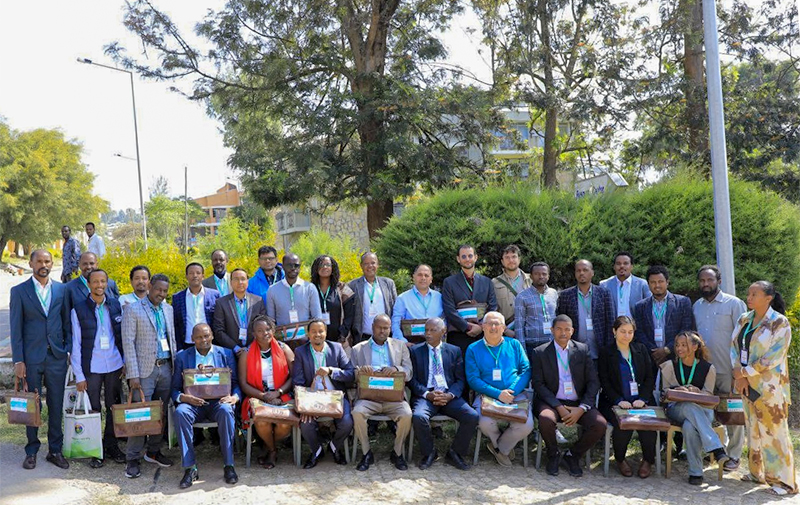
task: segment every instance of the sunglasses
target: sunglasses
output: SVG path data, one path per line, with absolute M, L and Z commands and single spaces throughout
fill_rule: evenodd
M 288 263 L 283 265 L 285 269 L 293 269 L 300 268 L 302 264 L 298 263 Z

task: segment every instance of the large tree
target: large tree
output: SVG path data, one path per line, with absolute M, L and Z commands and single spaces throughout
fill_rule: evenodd
M 305 202 L 315 195 L 334 203 L 342 201 L 366 203 L 370 236 L 374 236 L 392 214 L 393 199 L 414 193 L 422 182 L 423 187 L 441 187 L 466 171 L 479 172 L 483 160 L 471 161 L 466 157 L 467 147 L 488 145 L 499 122 L 486 91 L 456 83 L 461 72 L 441 62 L 447 54 L 437 34 L 443 32 L 452 16 L 461 9 L 457 0 L 230 0 L 220 12 L 210 12 L 195 30 L 208 48 L 204 51 L 192 46 L 170 18 L 148 0 L 132 1 L 126 8 L 125 25 L 140 37 L 148 54 L 155 52 L 160 63 L 154 66 L 128 55 L 116 42 L 106 49 L 123 65 L 153 79 L 170 80 L 188 76 L 194 80 L 190 98 L 207 102 L 210 114 L 222 121 L 226 142 L 234 151 L 229 163 L 241 171 L 248 191 L 265 206 Z

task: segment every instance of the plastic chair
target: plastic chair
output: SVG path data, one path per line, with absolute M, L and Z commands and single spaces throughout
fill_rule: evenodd
M 608 477 L 609 472 L 611 445 L 611 441 L 613 429 L 613 425 L 608 422 L 605 434 L 604 447 L 604 476 Z M 657 435 L 656 444 L 656 474 L 660 476 L 661 474 L 661 456 L 660 431 L 655 430 Z

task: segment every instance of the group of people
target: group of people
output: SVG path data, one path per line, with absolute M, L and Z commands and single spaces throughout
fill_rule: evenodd
M 225 251 L 213 251 L 209 277 L 200 263 L 189 263 L 185 270 L 188 287 L 168 298 L 170 280 L 140 264 L 129 272 L 133 293 L 120 296 L 115 283 L 98 266 L 98 255 L 88 251 L 79 256 L 79 276 L 64 284 L 49 280 L 52 258 L 44 249 L 31 253 L 32 278 L 11 289 L 11 337 L 16 376 L 26 379 L 30 391 L 46 385 L 49 412 L 47 460 L 65 469 L 69 464 L 62 454 L 61 409 L 68 363 L 75 373 L 78 391 L 87 391 L 93 407 L 105 403 L 104 457 L 126 464 L 126 477 L 140 477 L 140 460 L 166 467 L 174 463 L 161 452 L 162 436 L 129 437 L 123 454 L 114 435 L 110 406 L 119 403 L 124 379 L 135 399 L 162 400 L 165 413 L 172 402 L 184 474 L 179 487 L 188 488 L 198 476 L 193 443 L 199 435 L 191 426 L 202 419 L 217 422 L 226 483 L 236 483 L 232 445 L 238 420 L 253 427 L 266 448 L 258 460 L 266 468 L 275 467 L 279 443 L 292 434 L 290 425 L 258 419 L 253 415 L 258 404 L 287 405 L 297 386 L 351 391 L 359 374 L 402 376 L 411 395 L 401 402 L 379 402 L 345 394 L 342 418 L 335 419 L 330 441 L 321 435 L 316 417 L 300 415 L 300 432 L 312 451 L 303 468 L 313 468 L 329 449 L 336 463 L 345 465 L 344 443 L 352 431 L 363 452 L 356 470 L 367 471 L 376 459 L 369 442 L 376 428 L 370 417 L 384 415 L 392 419 L 395 438 L 390 460 L 397 469 L 407 469 L 403 448 L 412 426 L 421 448 L 420 469 L 428 469 L 438 458 L 431 418 L 442 413 L 459 423 L 445 462 L 468 471 L 467 452 L 477 427 L 488 439 L 487 448 L 501 466 L 511 466 L 516 445 L 533 431 L 535 415 L 547 455 L 546 473 L 556 476 L 562 466 L 574 477 L 582 476 L 580 461 L 612 424 L 615 461 L 622 476 L 635 473 L 626 455 L 632 432 L 620 429 L 614 410 L 663 405 L 669 418 L 682 428 L 690 484 L 702 484 L 703 456 L 711 455 L 729 471 L 737 469 L 746 437 L 750 470 L 743 479 L 769 485 L 773 494 L 797 493 L 787 420 L 789 399 L 787 355 L 791 334 L 780 296 L 767 280 L 751 284 L 746 304 L 720 290 L 721 272 L 713 265 L 701 266 L 696 277 L 702 297 L 695 302 L 669 291 L 669 272 L 664 266 L 650 266 L 644 279 L 632 275 L 634 257 L 622 251 L 612 259 L 615 275 L 595 285 L 591 261 L 575 262 L 576 285 L 559 291 L 549 286 L 549 265 L 536 261 L 527 274 L 520 269 L 520 249 L 512 244 L 502 251 L 502 275 L 491 279 L 476 272 L 475 247 L 464 245 L 457 252 L 458 272 L 444 279 L 440 291 L 432 289 L 433 269 L 422 263 L 413 271 L 413 287 L 399 295 L 391 278 L 378 276 L 378 255 L 369 251 L 360 257 L 363 276 L 344 284 L 335 258 L 322 254 L 312 263 L 310 281 L 300 279 L 301 259 L 289 251 L 279 263 L 276 249 L 267 245 L 258 250 L 259 268 L 252 277 L 243 269 L 228 271 Z M 714 410 L 692 402 L 664 400 L 667 389 L 706 394 L 742 394 L 747 426 L 728 426 L 722 441 L 713 429 Z M 184 393 L 182 372 L 203 365 L 231 369 L 230 395 L 210 401 Z M 636 474 L 648 478 L 657 453 L 654 431 L 638 431 L 643 457 Z M 530 409 L 526 418 L 506 426 L 490 411 L 502 405 Z M 28 427 L 23 468 L 34 468 L 40 444 L 35 427 Z M 559 446 L 559 425 L 581 427 L 578 440 L 563 452 Z M 407 320 L 424 321 L 424 330 L 404 331 Z M 294 338 L 308 340 L 301 345 L 289 345 Z

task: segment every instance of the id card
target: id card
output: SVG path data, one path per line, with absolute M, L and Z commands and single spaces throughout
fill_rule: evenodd
M 664 341 L 664 332 L 663 328 L 655 328 L 654 331 L 654 338 L 657 345 L 657 346 L 661 347 L 663 345 Z
M 298 311 L 294 310 L 290 310 L 289 313 L 289 322 L 291 323 L 295 323 L 299 322 L 298 313 Z
M 492 380 L 494 381 L 498 381 L 502 380 L 502 374 L 501 369 L 493 369 L 492 374 Z
M 321 319 L 326 325 L 330 325 L 330 313 L 325 312 L 327 313 L 322 313 Z
M 638 385 L 636 381 L 630 381 L 629 384 L 631 395 L 636 396 L 638 396 L 639 392 L 638 389 Z
M 574 391 L 574 387 L 572 381 L 565 381 L 564 384 L 564 393 L 567 395 L 571 395 L 575 394 Z
M 552 327 L 552 322 L 548 320 L 543 322 L 543 328 L 544 334 L 549 335 L 553 332 L 551 331 Z
M 439 375 L 434 375 L 434 381 L 435 385 L 437 388 L 441 388 L 443 389 L 447 387 L 446 381 L 445 381 L 444 377 L 443 377 Z
M 586 329 L 592 331 L 593 331 L 593 322 L 591 318 L 586 318 L 585 323 L 586 321 Z
M 100 338 L 100 347 L 102 350 L 106 350 L 110 349 L 111 345 L 109 337 L 106 335 L 102 335 Z
M 369 310 L 369 318 L 373 318 L 380 314 L 378 307 L 373 303 L 370 303 Z
M 169 344 L 167 340 L 168 339 L 160 339 L 159 342 L 160 348 L 162 352 L 168 352 L 170 351 Z
M 740 363 L 743 364 L 747 364 L 748 362 L 749 355 L 748 350 L 744 349 L 742 349 L 740 355 Z
M 240 328 L 239 331 L 239 340 L 243 343 L 245 343 L 247 339 L 247 329 L 245 328 Z

